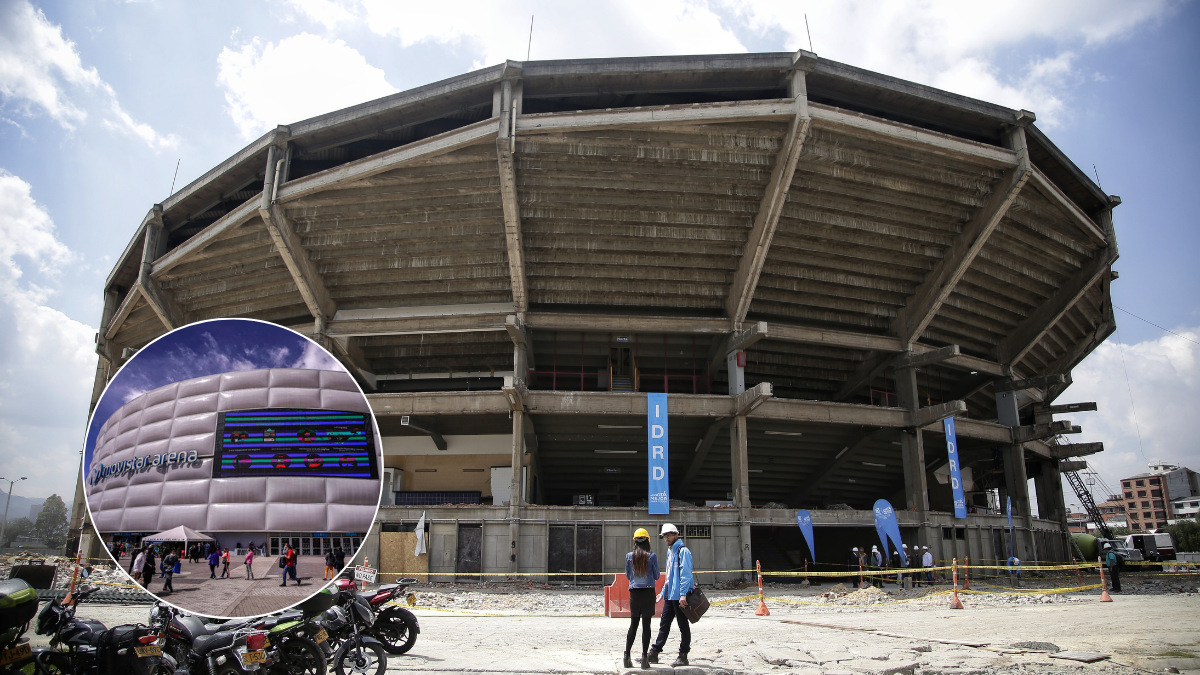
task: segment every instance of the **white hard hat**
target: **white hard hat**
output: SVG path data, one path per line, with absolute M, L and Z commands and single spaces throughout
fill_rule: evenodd
M 902 548 L 908 549 L 907 544 L 902 544 Z
M 661 529 L 660 537 L 668 533 L 678 534 L 678 530 L 673 524 L 669 523 L 664 523 Z
M 878 551 L 877 546 L 873 545 L 872 547 L 872 551 Z
M 1110 549 L 1111 547 L 1111 545 L 1107 543 L 1105 543 L 1103 547 L 1105 549 Z
M 860 550 L 856 547 L 855 547 L 851 549 L 853 550 L 851 551 L 856 552 Z
M 926 546 L 921 546 L 922 550 L 928 550 L 928 547 Z

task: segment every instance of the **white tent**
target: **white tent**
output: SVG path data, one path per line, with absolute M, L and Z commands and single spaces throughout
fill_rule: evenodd
M 178 542 L 182 541 L 185 545 L 190 541 L 214 541 L 214 538 L 191 529 L 183 525 L 171 529 L 145 537 L 141 541 L 148 542 Z

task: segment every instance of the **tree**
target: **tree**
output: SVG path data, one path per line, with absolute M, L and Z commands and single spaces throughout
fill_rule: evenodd
M 48 547 L 54 549 L 61 548 L 64 544 L 68 527 L 67 510 L 63 500 L 55 493 L 45 500 L 33 528 L 33 534 Z
M 1195 519 L 1190 520 L 1180 520 L 1175 524 L 1167 527 L 1165 531 L 1171 535 L 1176 547 L 1177 552 L 1195 552 L 1200 551 L 1200 523 Z
M 4 531 L 4 541 L 0 542 L 0 546 L 5 547 L 10 546 L 13 541 L 21 537 L 27 536 L 33 531 L 34 523 L 27 518 L 22 517 L 8 521 Z

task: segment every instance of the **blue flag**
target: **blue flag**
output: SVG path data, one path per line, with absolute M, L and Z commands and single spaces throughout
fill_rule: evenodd
M 648 497 L 649 515 L 664 515 L 669 513 L 669 468 L 668 441 L 669 437 L 667 393 L 647 393 L 648 415 L 647 425 L 648 433 Z
M 796 522 L 803 535 L 808 547 L 811 557 L 815 563 L 815 550 L 813 540 L 813 529 L 811 516 L 807 510 L 801 508 L 796 515 Z
M 876 501 L 873 508 L 876 528 L 883 546 L 883 558 L 887 558 L 888 539 L 890 538 L 893 544 L 893 548 L 899 553 L 903 564 L 907 565 L 907 556 L 904 552 L 898 522 L 893 508 L 887 500 L 881 499 Z
M 944 425 L 948 457 L 955 518 L 962 519 L 967 518 L 965 498 L 961 476 L 960 462 L 957 447 L 954 417 L 944 419 Z

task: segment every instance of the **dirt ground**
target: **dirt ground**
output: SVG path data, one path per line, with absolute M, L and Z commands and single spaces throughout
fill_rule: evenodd
M 765 589 L 771 616 L 756 617 L 757 599 L 740 600 L 758 589 L 710 591 L 714 607 L 692 630 L 691 668 L 669 668 L 678 648 L 678 627 L 673 627 L 658 673 L 698 674 L 897 675 L 1129 675 L 1148 672 L 1200 672 L 1200 596 L 1192 579 L 1178 592 L 1115 594 L 1113 603 L 1099 603 L 1099 590 L 1054 594 L 1005 592 L 1001 589 L 976 586 L 999 594 L 960 594 L 965 610 L 949 610 L 949 597 L 939 588 L 903 592 L 891 584 L 882 591 L 784 585 Z M 602 591 L 512 586 L 500 589 L 463 585 L 415 588 L 422 633 L 410 654 L 391 658 L 388 671 L 407 673 L 618 673 L 628 620 L 602 617 Z M 146 620 L 147 606 L 92 605 L 78 613 L 109 624 Z M 1049 649 L 1099 652 L 1110 657 L 1092 664 L 1052 658 Z

